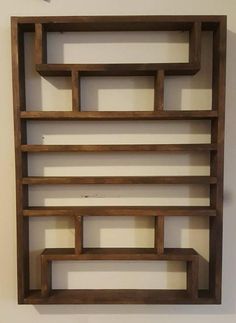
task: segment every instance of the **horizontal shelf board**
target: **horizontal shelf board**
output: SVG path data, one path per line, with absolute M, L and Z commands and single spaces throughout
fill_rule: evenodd
M 29 152 L 34 153 L 43 152 L 47 153 L 48 152 L 156 152 L 167 152 L 190 151 L 195 151 L 193 152 L 202 151 L 210 151 L 218 149 L 216 144 L 129 144 L 127 145 L 22 145 L 20 149 L 24 152 Z
M 66 207 L 31 207 L 27 209 L 23 210 L 23 215 L 26 216 L 216 216 L 216 210 L 211 207 L 185 206 L 143 206 L 105 206 L 107 207 L 101 206 L 84 207 L 86 206 L 78 207 Z
M 191 261 L 195 260 L 198 256 L 197 252 L 191 248 L 165 248 L 163 254 L 158 254 L 154 248 L 84 248 L 81 254 L 76 254 L 74 248 L 50 248 L 44 250 L 41 256 L 45 257 L 48 261 L 71 260 L 141 260 L 178 261 Z
M 36 176 L 34 177 L 26 177 L 22 179 L 22 184 L 31 185 L 45 185 L 49 184 L 53 185 L 62 184 L 80 184 L 84 185 L 95 184 L 157 184 L 216 184 L 218 178 L 210 176 L 130 176 L 104 177 L 69 177 L 45 177 Z
M 21 119 L 44 120 L 102 120 L 193 120 L 212 119 L 217 118 L 218 114 L 216 110 L 188 111 L 175 111 L 171 111 L 145 112 L 132 112 L 124 111 L 120 112 L 114 111 L 87 112 L 57 111 L 21 111 Z
M 40 17 L 41 16 L 33 17 L 15 17 L 11 18 L 18 21 L 16 22 L 23 24 L 22 28 L 25 31 L 34 31 L 34 23 L 42 23 L 47 31 L 57 32 L 60 31 L 146 31 L 150 30 L 163 31 L 167 30 L 168 31 L 189 30 L 192 26 L 194 22 L 202 22 L 202 26 L 204 30 L 213 30 L 216 26 L 216 24 L 222 21 L 226 17 L 221 15 L 215 15 L 211 16 L 203 15 L 187 15 L 171 16 L 165 15 L 161 16 L 155 15 L 146 16 L 142 15 L 132 16 L 69 16 L 68 17 L 64 16 L 60 17 L 56 16 Z
M 157 70 L 164 70 L 166 75 L 191 75 L 196 74 L 201 67 L 195 64 L 185 63 L 141 63 L 139 64 L 36 64 L 36 70 L 43 76 L 71 76 L 72 70 L 80 71 L 80 76 L 130 76 L 135 75 L 146 76 L 150 75 L 155 76 Z
M 104 289 L 86 290 L 70 289 L 62 290 L 56 289 L 51 291 L 50 296 L 46 297 L 41 296 L 41 290 L 31 290 L 28 295 L 24 300 L 24 304 L 212 304 L 217 303 L 215 299 L 210 296 L 208 290 L 199 290 L 199 297 L 192 300 L 186 290 L 169 290 L 171 289 L 164 290 L 162 289 L 158 290 L 150 289 L 152 290 L 122 289 Z

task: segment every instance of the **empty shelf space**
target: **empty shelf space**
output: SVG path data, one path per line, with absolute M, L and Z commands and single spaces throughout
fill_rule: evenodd
M 103 176 L 97 177 L 51 177 L 43 176 L 45 177 L 37 176 L 32 177 L 26 177 L 22 179 L 22 184 L 29 185 L 45 185 L 49 184 L 53 185 L 62 184 L 108 184 L 154 184 L 217 184 L 217 178 L 212 176 L 137 176 L 101 177 Z
M 168 260 L 173 261 L 192 261 L 198 258 L 198 253 L 194 249 L 190 248 L 165 248 L 163 254 L 158 254 L 154 248 L 84 248 L 81 254 L 76 254 L 74 248 L 48 248 L 50 249 L 45 249 L 41 255 L 41 257 L 45 258 L 49 261 L 64 260 L 157 260 L 164 261 Z
M 84 216 L 216 216 L 216 210 L 211 207 L 185 206 L 175 206 L 171 207 L 161 206 L 152 206 L 150 207 L 146 206 L 142 207 L 138 206 L 111 206 L 103 207 L 105 206 L 79 207 L 66 207 L 31 207 L 23 210 L 23 215 L 26 216 Z
M 21 151 L 26 152 L 34 153 L 43 152 L 47 153 L 48 152 L 156 152 L 168 152 L 191 151 L 197 152 L 206 151 L 212 151 L 217 149 L 217 144 L 138 144 L 130 145 L 132 144 L 126 145 L 21 145 Z
M 20 115 L 22 119 L 37 120 L 194 120 L 213 119 L 217 118 L 218 114 L 216 110 L 202 111 L 175 111 L 170 111 L 146 112 L 119 112 L 113 111 L 105 112 L 106 111 L 99 112 L 89 112 L 55 111 L 22 111 Z

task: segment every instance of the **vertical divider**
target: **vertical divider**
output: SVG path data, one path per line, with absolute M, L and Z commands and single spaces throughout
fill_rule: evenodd
M 193 26 L 189 33 L 189 62 L 192 64 L 196 65 L 196 68 L 200 69 L 201 59 L 201 22 L 195 22 L 194 21 Z
M 29 284 L 29 220 L 25 219 L 23 215 L 23 209 L 28 206 L 28 188 L 22 184 L 22 178 L 27 175 L 27 154 L 21 152 L 21 144 L 27 143 L 27 134 L 26 121 L 20 120 L 20 113 L 26 109 L 25 88 L 25 70 L 24 47 L 24 34 L 17 22 L 17 18 L 11 18 L 12 38 L 12 59 L 13 99 L 14 112 L 15 144 L 15 163 L 16 185 L 16 209 L 17 231 L 17 254 L 18 300 L 19 305 L 24 303 L 24 298 L 28 296 L 30 287 Z
M 48 297 L 51 291 L 52 287 L 52 261 L 48 261 L 44 255 L 41 255 L 41 293 L 43 297 Z
M 154 85 L 154 112 L 161 111 L 164 109 L 164 80 L 165 74 L 164 70 L 158 70 L 157 72 L 156 70 Z
M 194 260 L 187 262 L 187 291 L 189 295 L 192 299 L 194 299 L 198 298 L 198 284 L 199 266 L 199 257 L 198 256 L 194 257 Z
M 75 111 L 80 111 L 80 78 L 79 71 L 74 69 L 73 68 L 71 72 L 72 84 L 72 111 L 77 112 Z
M 218 119 L 211 122 L 211 137 L 212 143 L 217 143 L 217 151 L 211 154 L 211 174 L 217 177 L 217 185 L 211 185 L 210 194 L 210 205 L 216 209 L 216 216 L 210 219 L 210 242 L 209 283 L 210 295 L 215 298 L 217 303 L 221 303 L 222 261 L 222 250 L 223 228 L 223 180 L 224 158 L 223 160 L 224 152 L 224 135 L 225 85 L 226 57 L 226 18 L 222 17 L 221 21 L 217 26 L 213 34 L 213 62 L 212 85 L 212 109 L 218 111 Z
M 76 216 L 74 217 L 75 229 L 75 253 L 77 254 L 81 254 L 83 251 L 83 216 Z
M 47 62 L 47 34 L 43 25 L 44 24 L 38 23 L 36 23 L 35 26 L 35 64 L 46 64 Z
M 155 244 L 154 242 L 156 252 L 159 254 L 162 254 L 164 251 L 164 216 L 156 216 L 155 219 L 154 237 Z

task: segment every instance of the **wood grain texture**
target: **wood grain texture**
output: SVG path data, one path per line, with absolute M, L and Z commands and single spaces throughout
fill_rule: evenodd
M 75 253 L 77 254 L 81 254 L 83 251 L 83 217 L 81 216 L 76 216 L 74 217 L 75 227 Z
M 209 276 L 210 293 L 220 304 L 221 300 L 222 270 L 222 253 L 223 231 L 223 183 L 224 161 L 224 134 L 225 112 L 225 93 L 226 71 L 226 34 L 227 30 L 226 25 L 226 17 L 224 17 L 218 25 L 213 35 L 213 62 L 212 85 L 212 109 L 218 110 L 219 117 L 217 122 L 212 122 L 212 134 L 211 132 L 212 142 L 217 144 L 217 154 L 211 154 L 211 173 L 218 177 L 217 187 L 211 188 L 210 197 L 212 206 L 215 207 L 217 212 L 215 220 L 210 219 L 210 253 Z
M 111 111 L 107 112 L 103 111 L 99 112 L 79 112 L 49 111 L 21 111 L 21 119 L 38 120 L 97 120 L 136 120 L 206 120 L 217 119 L 218 115 L 217 111 L 169 111 L 147 112 L 125 112 Z
M 44 25 L 40 23 L 36 23 L 35 26 L 35 64 L 43 64 L 47 63 L 47 34 L 45 30 Z
M 80 110 L 80 73 L 76 70 L 72 70 L 71 74 L 72 82 L 72 111 L 74 111 L 75 112 Z
M 73 152 L 77 153 L 84 152 L 141 152 L 174 152 L 172 153 L 179 152 L 190 152 L 194 153 L 201 152 L 213 151 L 217 149 L 217 144 L 150 144 L 131 144 L 125 145 L 127 144 L 117 145 L 119 144 L 115 145 L 21 145 L 21 152 L 37 153 L 64 152 Z
M 47 31 L 57 32 L 70 31 L 144 31 L 148 30 L 165 31 L 191 30 L 193 26 L 194 22 L 201 22 L 202 24 L 203 30 L 215 30 L 218 24 L 224 20 L 225 16 L 219 15 L 181 15 L 177 16 L 169 15 L 136 15 L 114 16 L 54 16 L 42 17 L 38 16 L 32 17 L 14 17 L 15 20 L 24 27 L 24 31 L 34 31 L 34 23 L 40 23 L 45 24 Z
M 44 250 L 41 256 L 48 261 L 82 260 L 149 260 L 172 261 L 191 261 L 195 260 L 198 256 L 197 252 L 191 248 L 165 248 L 163 253 L 157 254 L 155 248 L 84 248 L 82 253 L 76 254 L 74 248 L 49 248 Z
M 154 236 L 154 245 L 157 253 L 160 254 L 164 253 L 164 216 L 156 216 L 155 219 Z
M 187 206 L 66 206 L 57 207 L 31 207 L 23 210 L 23 215 L 31 217 L 38 216 L 42 217 L 46 216 L 205 216 L 207 217 L 216 215 L 216 210 L 211 207 Z
M 164 110 L 164 80 L 165 74 L 164 70 L 158 70 L 156 73 L 155 77 L 154 96 L 154 111 L 160 111 Z
M 37 72 L 42 76 L 71 76 L 72 70 L 78 70 L 81 76 L 155 76 L 157 70 L 164 70 L 166 75 L 194 75 L 199 71 L 199 67 L 197 67 L 193 64 L 189 63 L 147 63 L 133 64 L 124 63 L 122 64 L 37 64 L 36 67 Z
M 18 303 L 22 304 L 29 291 L 29 221 L 23 217 L 23 210 L 28 204 L 28 189 L 26 186 L 22 186 L 22 180 L 23 176 L 27 176 L 27 155 L 21 153 L 21 145 L 26 143 L 26 139 L 27 135 L 26 130 L 26 123 L 20 119 L 20 110 L 25 108 L 25 83 L 24 60 L 24 38 L 16 19 L 12 19 L 11 22 L 12 44 L 12 68 L 13 90 L 14 125 L 15 133 L 14 131 L 15 145 L 15 162 L 16 184 L 16 210 L 17 232 L 17 266 L 18 288 Z
M 25 304 L 97 304 L 216 304 L 216 300 L 210 296 L 208 290 L 200 290 L 198 299 L 194 299 L 190 297 L 188 292 L 184 290 L 174 290 L 170 289 L 166 290 L 144 289 L 140 290 L 134 289 L 108 289 L 84 290 L 73 289 L 69 290 L 56 289 L 51 291 L 50 295 L 47 297 L 42 297 L 40 290 L 34 290 L 30 291 L 30 295 L 24 300 Z
M 91 177 L 56 177 L 50 176 L 52 177 L 43 176 L 45 177 L 38 176 L 30 177 L 24 177 L 21 182 L 25 185 L 63 185 L 78 184 L 82 185 L 99 184 L 112 184 L 116 185 L 125 184 L 217 184 L 217 178 L 212 176 L 128 176 L 105 177 L 103 176 L 95 177 L 89 176 Z
M 225 89 L 226 39 L 226 16 L 94 16 L 90 17 L 12 17 L 12 57 L 16 170 L 17 255 L 18 259 L 18 302 L 22 304 L 174 304 L 219 304 L 221 300 L 223 201 L 223 173 Z M 155 62 L 135 64 L 131 62 L 126 64 L 47 64 L 47 32 L 59 32 L 73 31 L 187 31 L 189 35 L 189 60 L 185 63 L 161 63 Z M 211 120 L 211 143 L 156 145 L 152 144 L 142 145 L 27 145 L 27 121 L 53 121 L 98 121 L 175 120 Z M 184 151 L 194 153 L 205 152 L 210 154 L 210 176 L 166 176 L 60 177 L 36 177 L 28 176 L 28 153 L 38 153 L 69 152 L 73 153 L 94 152 L 165 152 L 173 154 Z M 74 207 L 70 206 L 56 207 L 29 207 L 28 192 L 28 185 L 48 185 L 69 184 L 202 184 L 210 186 L 210 206 L 194 207 L 180 206 L 98 206 Z M 121 260 L 182 261 L 186 262 L 187 276 L 187 290 L 52 290 L 52 262 L 61 260 Z M 129 76 L 155 76 L 154 103 L 154 111 L 126 111 L 80 111 L 80 76 Z M 83 248 L 83 216 L 155 216 L 155 240 L 153 248 Z M 212 110 L 197 110 L 177 111 L 164 109 L 164 77 L 171 75 L 195 75 L 201 68 L 201 39 L 204 31 L 213 31 Z M 70 76 L 72 92 L 72 111 L 26 111 L 24 52 L 24 32 L 35 32 L 35 68 L 43 76 Z M 34 291 L 29 289 L 29 216 L 72 216 L 75 220 L 75 249 L 46 249 L 41 256 L 41 291 Z M 209 290 L 200 291 L 198 283 L 199 255 L 192 249 L 164 248 L 164 216 L 210 216 L 210 243 Z

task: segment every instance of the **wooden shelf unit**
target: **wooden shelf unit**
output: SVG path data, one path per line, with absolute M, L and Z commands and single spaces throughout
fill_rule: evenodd
M 15 139 L 16 173 L 18 288 L 18 304 L 219 304 L 221 300 L 222 248 L 223 186 L 224 124 L 225 96 L 226 32 L 226 16 L 92 16 L 90 17 L 12 17 L 12 54 Z M 93 64 L 47 64 L 47 32 L 68 32 L 70 31 L 189 31 L 189 59 L 187 63 Z M 211 143 L 187 144 L 86 145 L 27 145 L 27 123 L 38 120 L 47 121 L 62 120 L 112 121 L 141 120 L 207 120 L 211 121 Z M 210 176 L 181 176 L 77 177 L 46 177 L 28 176 L 28 153 L 59 153 L 148 152 L 165 152 L 173 154 L 177 152 L 188 152 L 192 153 L 203 152 L 210 154 Z M 50 185 L 66 184 L 176 184 L 193 184 L 210 185 L 210 206 L 133 206 L 29 207 L 28 190 L 29 185 Z M 52 262 L 62 260 L 117 260 L 184 261 L 186 264 L 187 290 L 174 290 L 102 289 L 62 290 L 52 289 L 51 283 L 52 269 Z M 155 80 L 154 85 L 154 111 L 128 112 L 109 111 L 105 112 L 81 111 L 80 76 L 153 76 Z M 150 216 L 155 217 L 154 247 L 150 249 L 146 248 L 83 248 L 83 220 L 85 216 Z M 195 75 L 201 68 L 201 40 L 203 31 L 212 31 L 213 35 L 212 110 L 177 111 L 171 110 L 166 111 L 164 105 L 164 80 L 167 75 Z M 42 76 L 67 76 L 71 77 L 72 101 L 72 111 L 26 111 L 24 45 L 24 35 L 27 31 L 35 34 L 35 69 Z M 75 232 L 75 247 L 71 249 L 45 249 L 41 256 L 41 290 L 31 290 L 29 282 L 29 217 L 68 216 L 74 218 Z M 210 233 L 209 290 L 199 290 L 198 278 L 199 256 L 195 250 L 180 248 L 169 249 L 164 247 L 164 224 L 166 216 L 209 216 Z

